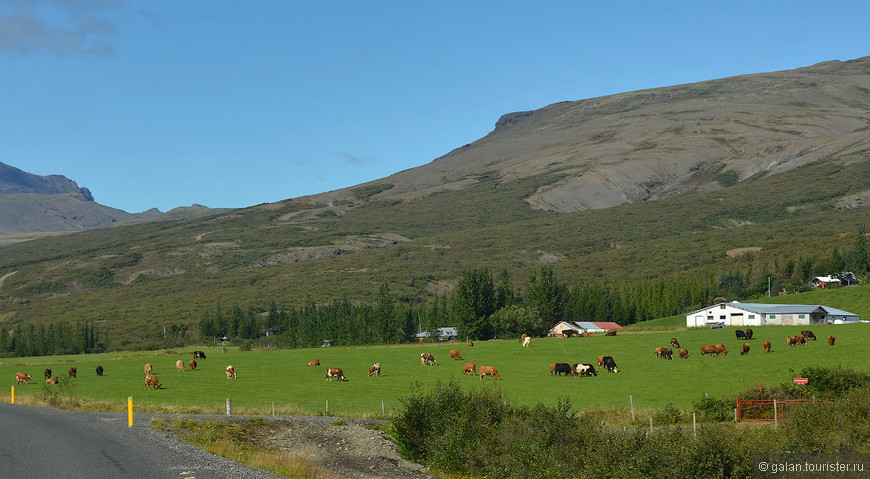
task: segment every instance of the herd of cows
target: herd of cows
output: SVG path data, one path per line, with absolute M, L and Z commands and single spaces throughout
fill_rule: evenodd
M 550 367 L 550 375 L 581 376 L 597 376 L 598 372 L 593 364 L 579 363 L 551 362 Z M 670 347 L 654 347 L 654 354 L 656 358 L 672 360 L 676 348 L 681 359 L 689 359 L 689 351 L 681 346 L 677 338 L 673 337 L 670 341 Z M 473 362 L 465 362 L 462 371 L 463 375 L 478 375 L 482 381 L 486 375 L 495 380 L 501 379 L 497 370 L 494 366 L 479 366 Z M 807 340 L 818 340 L 811 330 L 803 330 L 800 335 L 787 336 L 786 343 L 787 347 L 799 347 L 806 344 Z M 205 351 L 193 351 L 193 359 L 186 363 L 182 359 L 176 362 L 176 371 L 185 371 L 186 366 L 194 372 L 197 368 L 197 359 L 206 359 Z M 726 355 L 728 351 L 724 344 L 720 343 L 715 345 L 703 345 L 700 349 L 700 357 Z M 144 388 L 160 389 L 161 385 L 156 375 L 152 373 L 152 363 L 146 363 L 144 369 Z M 618 373 L 618 368 L 612 356 L 600 355 L 597 359 L 597 366 L 613 373 Z M 346 380 L 343 370 L 337 367 L 327 367 L 326 372 L 326 381 L 337 379 L 341 382 Z M 752 329 L 735 330 L 736 339 L 741 340 L 750 340 L 754 337 Z M 420 358 L 422 366 L 438 364 L 432 353 L 421 353 Z M 57 384 L 59 380 L 57 376 L 52 377 L 52 368 L 45 368 L 44 373 L 46 384 Z M 16 372 L 16 384 L 27 383 L 33 379 L 28 373 Z M 380 376 L 381 364 L 377 361 L 369 368 L 368 376 Z M 235 367 L 228 365 L 225 369 L 227 379 L 237 379 Z M 532 338 L 524 334 L 519 338 L 523 347 L 530 347 Z M 458 349 L 451 349 L 449 353 L 450 359 L 457 360 L 463 359 Z M 749 354 L 751 344 L 744 342 L 741 347 L 739 355 Z M 765 339 L 762 346 L 765 352 L 771 352 L 771 342 Z M 69 378 L 77 377 L 77 368 L 73 366 L 68 369 Z M 829 345 L 834 346 L 836 338 L 833 334 L 826 339 Z M 320 366 L 320 359 L 314 359 L 307 366 Z M 102 366 L 96 366 L 97 376 L 102 376 L 104 371 Z M 472 347 L 473 343 L 467 340 L 466 347 Z M 611 331 L 606 335 L 614 336 L 616 331 Z

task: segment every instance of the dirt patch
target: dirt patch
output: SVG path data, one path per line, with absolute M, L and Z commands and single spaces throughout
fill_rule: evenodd
M 729 257 L 736 257 L 750 252 L 754 252 L 761 251 L 762 247 L 746 247 L 742 248 L 737 248 L 726 251 L 726 255 Z

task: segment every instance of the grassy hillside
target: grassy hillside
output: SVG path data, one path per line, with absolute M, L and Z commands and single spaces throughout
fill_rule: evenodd
M 0 376 L 11 383 L 15 372 L 24 371 L 34 376 L 33 384 L 16 386 L 16 400 L 26 402 L 28 395 L 64 394 L 62 387 L 43 385 L 42 370 L 50 366 L 56 375 L 64 376 L 70 365 L 78 366 L 79 375 L 70 385 L 69 394 L 111 404 L 114 411 L 123 411 L 130 395 L 140 410 L 172 410 L 176 412 L 223 412 L 228 397 L 238 412 L 270 414 L 273 401 L 279 414 L 302 412 L 313 414 L 325 411 L 328 402 L 330 414 L 380 414 L 382 402 L 386 411 L 397 410 L 400 400 L 417 387 L 429 388 L 437 381 L 455 380 L 465 388 L 496 387 L 515 403 L 555 405 L 559 398 L 569 398 L 575 408 L 624 408 L 620 414 L 627 415 L 630 395 L 637 410 L 661 409 L 670 403 L 687 410 L 705 394 L 718 398 L 732 395 L 761 383 L 769 386 L 791 381 L 804 367 L 842 365 L 861 370 L 870 369 L 870 360 L 863 353 L 870 344 L 870 328 L 865 324 L 815 326 L 811 328 L 819 338 L 836 335 L 836 346 L 830 347 L 823 339 L 798 348 L 786 346 L 785 335 L 798 334 L 801 327 L 772 326 L 755 328 L 749 355 L 739 356 L 741 341 L 735 340 L 734 329 L 698 329 L 676 332 L 625 332 L 613 337 L 535 339 L 527 349 L 514 340 L 479 342 L 472 347 L 453 343 L 410 345 L 391 347 L 326 348 L 241 352 L 235 349 L 206 348 L 208 359 L 200 360 L 197 371 L 176 372 L 176 359 L 191 360 L 191 350 L 17 359 L 2 364 Z M 595 363 L 598 355 L 612 355 L 620 369 L 617 374 L 600 371 L 597 377 L 554 377 L 549 374 L 550 361 Z M 691 352 L 690 359 L 669 361 L 654 358 L 653 348 L 666 345 L 673 335 Z M 464 361 L 497 367 L 502 379 L 498 381 L 461 375 Z M 150 361 L 164 389 L 143 391 L 142 366 Z M 700 345 L 723 343 L 731 353 L 718 357 L 699 357 Z M 325 367 L 342 367 L 348 382 L 326 382 Z M 438 366 L 421 366 L 420 352 L 434 353 Z M 367 377 L 368 368 L 374 362 L 382 363 L 382 377 Z M 230 363 L 236 368 L 238 380 L 226 380 L 223 368 Z M 449 360 L 448 351 L 454 347 L 462 353 L 463 361 Z M 761 347 L 765 338 L 773 343 L 772 352 L 765 354 Z M 104 366 L 104 377 L 97 377 L 94 371 L 97 365 Z M 308 367 L 307 362 L 319 358 L 322 367 Z M 1 400 L 9 400 L 9 388 L 0 393 Z
M 570 285 L 587 279 L 636 281 L 671 274 L 752 266 L 759 273 L 805 256 L 824 263 L 835 246 L 845 252 L 855 247 L 857 226 L 870 220 L 868 208 L 837 209 L 841 197 L 868 189 L 870 155 L 860 155 L 841 161 L 810 165 L 782 174 L 745 182 L 715 192 L 695 192 L 664 200 L 625 205 L 611 209 L 558 214 L 529 209 L 521 200 L 543 180 L 533 178 L 511 183 L 486 182 L 460 192 L 445 192 L 403 203 L 377 201 L 354 207 L 340 217 L 330 216 L 294 221 L 294 214 L 311 210 L 312 205 L 295 200 L 241 210 L 209 218 L 159 222 L 84 232 L 3 247 L 0 265 L 0 321 L 11 328 L 21 323 L 100 321 L 112 342 L 137 342 L 159 334 L 165 324 L 192 323 L 219 303 L 265 307 L 274 300 L 282 307 L 300 305 L 307 299 L 329 301 L 346 296 L 355 301 L 373 301 L 381 284 L 387 283 L 401 302 L 427 300 L 438 285 L 456 281 L 463 271 L 487 266 L 491 271 L 509 270 L 519 287 L 545 262 L 550 262 L 560 280 Z M 307 261 L 292 257 L 321 248 L 334 252 Z M 411 241 L 378 243 L 380 234 L 398 234 Z M 740 248 L 756 248 L 756 253 L 729 255 Z

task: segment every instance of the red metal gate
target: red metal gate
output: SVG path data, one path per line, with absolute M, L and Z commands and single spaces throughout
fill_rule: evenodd
M 823 399 L 803 399 L 781 400 L 745 400 L 737 399 L 737 419 L 747 421 L 767 421 L 784 420 L 786 411 L 790 408 L 796 405 L 818 402 L 828 402 L 827 398 Z

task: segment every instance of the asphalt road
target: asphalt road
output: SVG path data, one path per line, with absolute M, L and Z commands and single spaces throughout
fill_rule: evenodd
M 90 478 L 175 478 L 197 479 L 214 478 L 278 478 L 283 477 L 264 471 L 251 469 L 244 465 L 195 448 L 169 437 L 167 433 L 151 429 L 150 415 L 138 414 L 134 415 L 134 427 L 128 427 L 127 413 L 98 413 L 74 412 L 15 404 L 1 403 L 0 408 L 0 477 L 21 478 Z

